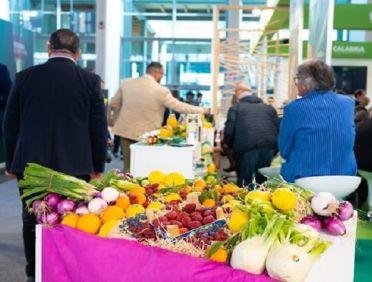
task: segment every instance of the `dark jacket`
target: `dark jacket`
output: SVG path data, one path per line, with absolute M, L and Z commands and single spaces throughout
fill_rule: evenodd
M 2 124 L 5 108 L 9 93 L 12 85 L 10 77 L 8 70 L 6 66 L 2 64 L 0 64 L 0 124 Z M 0 130 L 1 135 L 2 134 L 2 130 Z
M 277 149 L 277 143 L 279 123 L 278 117 L 275 109 L 271 106 L 263 103 L 261 99 L 255 96 L 247 96 L 240 99 L 238 103 L 229 109 L 224 131 L 224 141 L 234 152 L 236 156 L 243 152 L 256 149 Z
M 364 170 L 372 172 L 372 119 L 368 119 L 357 124 L 356 129 L 356 134 L 354 146 L 354 151 L 357 163 L 358 169 Z
M 3 125 L 6 156 L 6 169 L 13 173 L 21 174 L 28 162 L 35 162 L 59 171 L 76 176 L 89 174 L 93 172 L 103 172 L 107 147 L 107 125 L 103 98 L 100 87 L 100 78 L 96 75 L 85 71 L 68 58 L 52 58 L 43 64 L 32 67 L 18 73 L 7 104 Z

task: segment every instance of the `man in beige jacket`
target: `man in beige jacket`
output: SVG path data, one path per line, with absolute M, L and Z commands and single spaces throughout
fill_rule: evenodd
M 164 74 L 163 66 L 157 62 L 153 62 L 147 66 L 146 75 L 133 79 L 126 79 L 122 81 L 118 90 L 112 100 L 109 106 L 120 110 L 118 117 L 113 128 L 113 133 L 121 137 L 121 141 L 124 158 L 124 171 L 130 171 L 130 145 L 138 140 L 140 136 L 147 132 L 160 128 L 161 126 L 165 108 L 168 108 L 180 113 L 209 113 L 209 109 L 205 109 L 181 102 L 172 96 L 171 92 L 166 88 L 159 84 Z

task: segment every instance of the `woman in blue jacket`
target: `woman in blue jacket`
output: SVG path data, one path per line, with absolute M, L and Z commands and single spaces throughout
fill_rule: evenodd
M 295 81 L 300 99 L 295 100 L 285 107 L 279 135 L 279 142 L 280 152 L 285 161 L 280 172 L 286 181 L 291 182 L 298 178 L 311 176 L 334 175 L 356 175 L 356 162 L 353 150 L 355 136 L 354 115 L 354 101 L 346 96 L 339 95 L 334 92 L 335 80 L 331 67 L 319 60 L 308 60 L 298 67 Z

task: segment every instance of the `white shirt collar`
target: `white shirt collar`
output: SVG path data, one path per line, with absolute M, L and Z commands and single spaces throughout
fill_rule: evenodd
M 76 62 L 72 57 L 58 53 L 56 54 L 51 54 L 49 58 L 49 59 L 56 58 L 65 58 L 69 59 L 75 63 L 76 65 Z
M 155 78 L 152 76 L 148 74 L 143 75 L 144 78 L 151 79 L 156 82 Z

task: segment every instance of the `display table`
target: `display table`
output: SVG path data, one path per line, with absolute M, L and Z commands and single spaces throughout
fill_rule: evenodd
M 233 269 L 226 265 L 208 260 L 196 258 L 186 255 L 172 252 L 158 248 L 144 246 L 134 241 L 119 239 L 107 239 L 87 234 L 77 230 L 61 225 L 51 228 L 36 225 L 36 281 L 58 282 L 69 281 L 150 281 L 154 282 L 161 281 L 202 281 L 206 282 L 229 281 L 252 281 L 261 282 L 273 280 L 266 275 L 255 275 Z M 311 282 L 327 281 L 348 282 L 353 281 L 356 226 L 356 213 L 354 218 L 346 222 L 347 234 L 341 237 L 322 235 L 333 241 L 333 245 L 328 249 L 314 265 L 306 281 Z
M 182 173 L 186 178 L 190 179 L 194 178 L 194 161 L 197 156 L 197 145 L 185 147 L 175 147 L 167 145 L 147 145 L 139 143 L 135 143 L 130 146 L 131 154 L 131 171 L 134 177 L 144 177 L 154 170 L 159 170 L 165 173 L 176 172 Z

